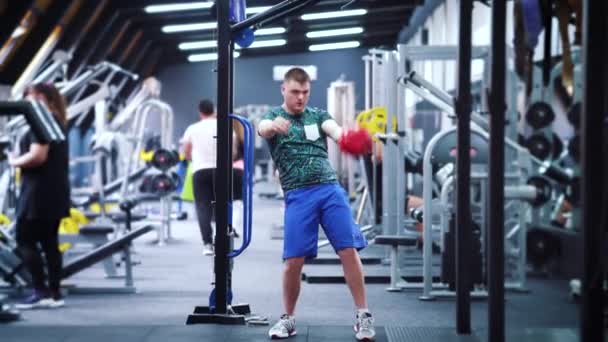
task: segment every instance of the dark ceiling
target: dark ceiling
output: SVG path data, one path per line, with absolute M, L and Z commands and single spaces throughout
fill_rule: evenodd
M 185 51 L 178 50 L 178 43 L 205 40 L 215 40 L 216 34 L 215 30 L 174 33 L 165 33 L 160 30 L 164 25 L 215 21 L 210 9 L 148 14 L 142 9 L 148 5 L 172 3 L 185 3 L 190 1 L 153 0 L 0 0 L 0 39 L 4 45 L 27 13 L 34 13 L 34 19 L 29 31 L 16 41 L 13 53 L 2 62 L 0 54 L 0 83 L 13 84 L 53 30 L 60 23 L 62 28 L 55 48 L 71 52 L 73 56 L 69 66 L 70 76 L 77 74 L 87 66 L 107 59 L 144 76 L 154 73 L 161 65 L 185 62 L 190 53 L 213 52 L 213 49 Z M 280 35 L 256 37 L 256 41 L 267 39 L 287 39 L 287 44 L 283 46 L 240 50 L 243 57 L 308 51 L 310 40 L 304 34 L 311 30 L 323 30 L 359 26 L 364 27 L 364 32 L 355 36 L 363 47 L 394 46 L 400 31 L 407 25 L 414 10 L 424 0 L 321 0 L 318 4 L 302 9 L 269 23 L 265 27 L 283 26 L 287 31 Z M 342 10 L 367 9 L 367 15 L 309 21 L 302 21 L 300 16 L 307 13 Z M 247 0 L 247 7 L 271 6 L 281 2 L 277 0 Z M 336 37 L 315 39 L 315 43 L 322 43 L 353 39 Z

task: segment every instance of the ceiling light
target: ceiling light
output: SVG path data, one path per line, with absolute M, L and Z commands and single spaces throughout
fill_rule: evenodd
M 148 13 L 157 13 L 177 11 L 192 10 L 201 9 L 205 9 L 209 8 L 213 6 L 213 1 L 206 1 L 204 2 L 194 2 L 186 3 L 170 4 L 152 5 L 144 7 L 144 11 Z
M 348 42 L 344 42 L 332 43 L 324 44 L 310 45 L 308 49 L 311 51 L 331 50 L 336 49 L 354 48 L 360 46 L 360 42 L 356 41 L 346 41 Z
M 217 47 L 217 41 L 213 40 L 207 41 L 200 41 L 180 43 L 177 47 L 181 50 L 191 50 L 198 49 L 213 48 Z M 250 48 L 268 47 L 277 46 L 281 46 L 286 44 L 286 39 L 276 39 L 274 40 L 268 40 L 254 41 L 251 46 L 247 47 Z M 235 49 L 240 49 L 241 47 L 235 44 Z
M 347 35 L 354 34 L 358 34 L 363 32 L 363 28 L 361 27 L 353 27 L 351 28 L 336 29 L 328 30 L 313 31 L 306 33 L 306 37 L 311 38 L 316 38 L 334 36 Z
M 347 10 L 339 11 L 325 12 L 305 14 L 301 16 L 301 20 L 310 20 L 334 18 L 340 17 L 355 16 L 365 15 L 368 11 L 364 9 L 357 9 L 355 10 Z
M 255 31 L 255 35 L 257 36 L 270 35 L 277 34 L 281 34 L 286 32 L 286 29 L 283 27 L 272 27 L 274 28 L 269 28 L 259 29 Z
M 263 12 L 271 8 L 271 6 L 262 6 L 260 7 L 252 7 L 246 8 L 246 14 L 254 14 L 258 13 Z
M 189 55 L 188 57 L 188 61 L 191 62 L 195 62 L 210 61 L 217 60 L 219 54 L 215 53 L 206 53 L 204 54 L 197 54 Z M 240 53 L 235 51 L 233 54 L 233 57 L 236 58 L 240 56 Z
M 213 48 L 217 47 L 217 41 L 213 40 L 208 40 L 210 41 L 199 41 L 180 43 L 178 46 L 179 49 L 182 50 L 203 49 L 206 48 Z
M 207 30 L 211 30 L 217 27 L 217 22 L 208 22 L 206 23 L 201 23 L 183 24 L 163 26 L 161 30 L 166 33 L 182 32 L 186 31 Z
M 281 46 L 286 44 L 288 42 L 284 39 L 277 39 L 273 40 L 267 40 L 255 41 L 247 48 L 257 48 L 266 47 Z M 239 45 L 235 45 L 235 49 L 240 49 Z

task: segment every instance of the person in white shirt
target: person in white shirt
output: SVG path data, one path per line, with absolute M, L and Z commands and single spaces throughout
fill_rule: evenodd
M 213 204 L 215 201 L 215 184 L 216 166 L 217 144 L 216 140 L 217 132 L 217 120 L 214 105 L 212 101 L 206 99 L 199 102 L 199 121 L 189 126 L 186 130 L 181 140 L 186 158 L 192 162 L 193 186 L 195 205 L 198 221 L 204 245 L 203 254 L 208 255 L 214 255 L 213 244 L 213 234 L 211 223 L 213 212 Z

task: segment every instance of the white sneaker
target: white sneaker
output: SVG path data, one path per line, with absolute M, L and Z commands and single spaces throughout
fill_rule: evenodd
M 356 331 L 355 338 L 359 341 L 366 341 L 370 342 L 375 340 L 375 338 L 374 319 L 371 314 L 372 313 L 366 312 L 361 313 L 357 313 L 356 320 L 354 327 L 355 333 Z
M 209 256 L 213 256 L 214 254 L 214 248 L 213 244 L 207 243 L 205 243 L 203 249 L 203 255 Z
M 21 310 L 25 310 L 43 308 L 48 308 L 49 304 L 52 300 L 51 298 L 47 297 L 47 295 L 39 291 L 34 291 L 31 295 L 24 299 L 19 303 L 15 304 L 15 308 Z
M 284 314 L 274 326 L 269 330 L 268 334 L 271 339 L 285 339 L 290 337 L 296 335 L 295 319 L 292 316 L 291 319 L 288 315 Z
M 50 298 L 47 303 L 46 303 L 49 308 L 59 308 L 65 306 L 65 302 L 64 299 L 60 298 L 54 299 L 56 298 Z

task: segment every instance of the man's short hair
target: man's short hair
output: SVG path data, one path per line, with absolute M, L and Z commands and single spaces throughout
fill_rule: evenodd
M 206 99 L 199 101 L 199 112 L 204 115 L 209 115 L 213 114 L 215 110 L 214 105 L 214 103 L 210 100 Z
M 284 80 L 286 82 L 292 80 L 302 84 L 303 83 L 311 82 L 310 81 L 310 77 L 307 72 L 303 69 L 298 67 L 294 67 L 285 73 Z

